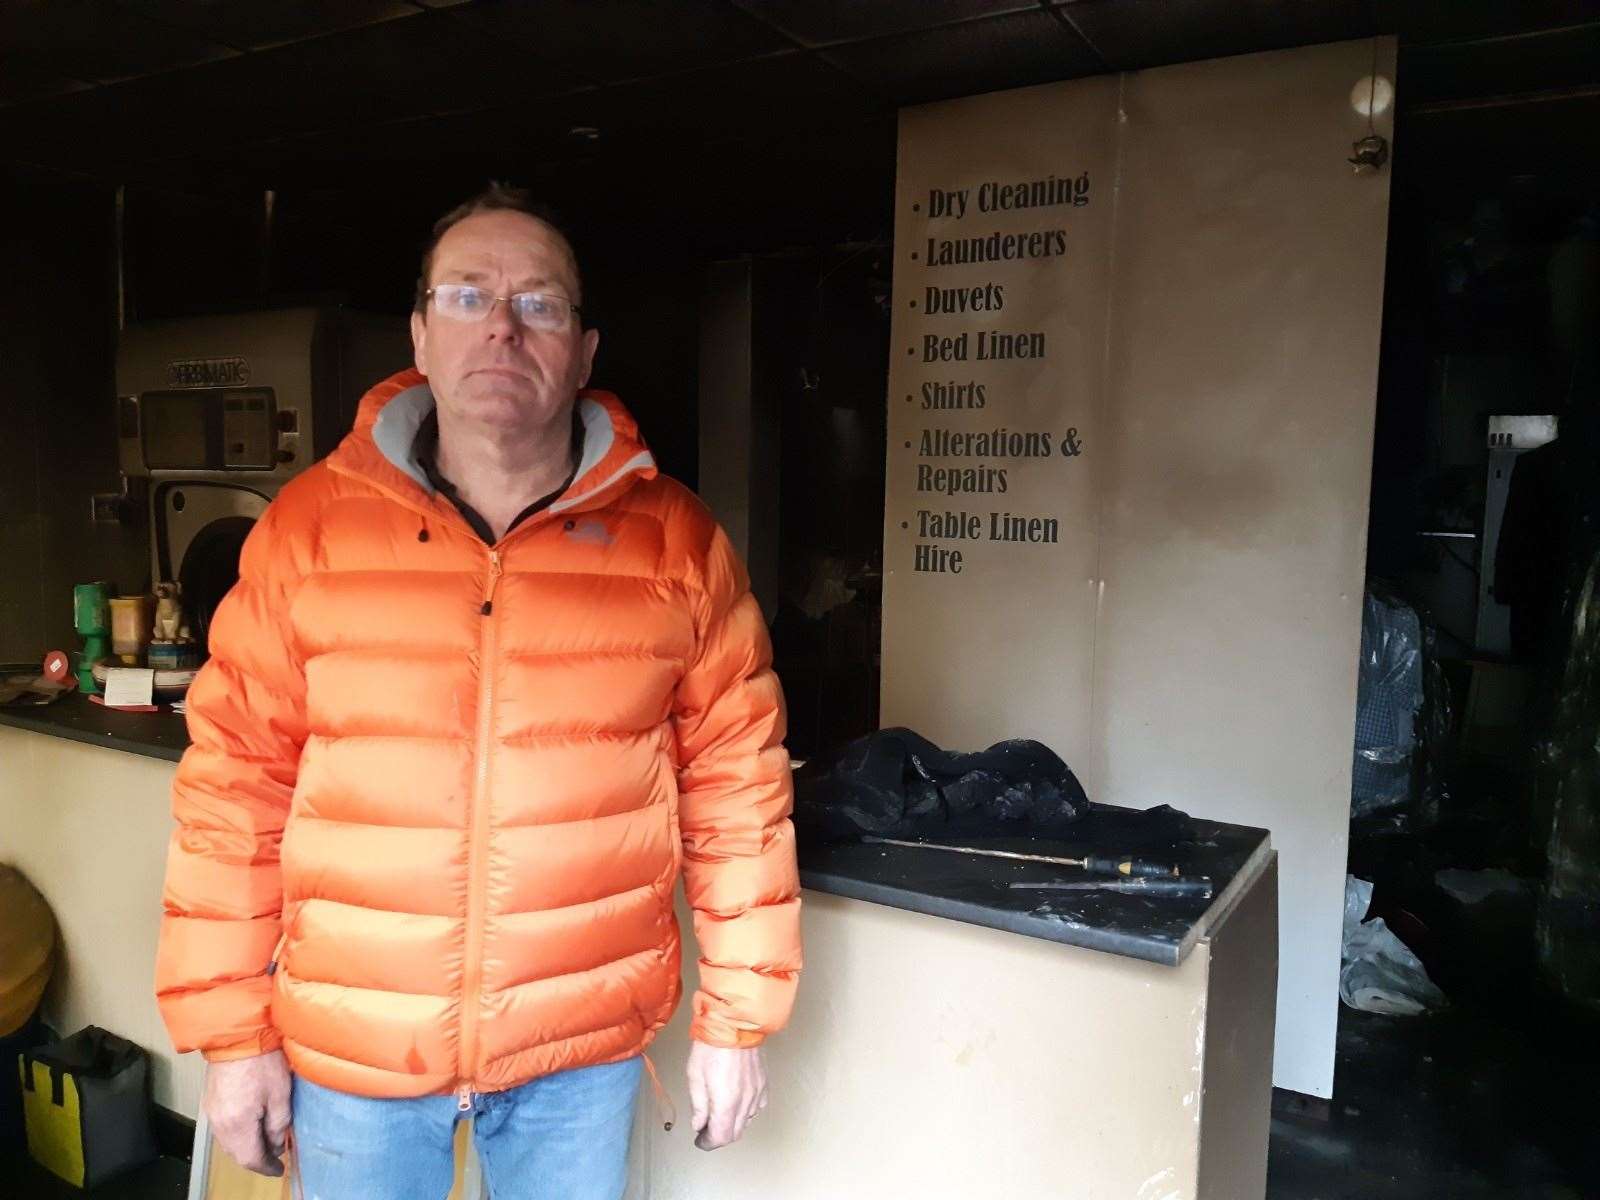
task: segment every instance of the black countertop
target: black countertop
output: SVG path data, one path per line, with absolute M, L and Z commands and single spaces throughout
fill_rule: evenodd
M 810 889 L 1167 965 L 1177 965 L 1268 861 L 1271 854 L 1267 830 L 1191 819 L 1180 837 L 1155 840 L 1136 812 L 1099 805 L 1078 824 L 1071 840 L 1027 838 L 945 839 L 997 849 L 1069 857 L 1092 853 L 1137 855 L 1175 862 L 1185 875 L 1210 876 L 1215 888 L 1211 901 L 1092 892 L 1049 893 L 1010 890 L 1011 881 L 1044 881 L 1085 878 L 1071 868 L 877 844 L 802 844 L 799 853 L 802 885 Z M 109 710 L 75 692 L 47 706 L 0 709 L 0 724 L 177 763 L 190 742 L 184 717 L 168 712 L 134 713 Z
M 1073 840 L 1014 837 L 973 839 L 953 836 L 939 839 L 957 844 L 1062 857 L 1130 853 L 1177 864 L 1184 875 L 1208 876 L 1215 886 L 1211 900 L 1169 898 L 1086 891 L 1056 893 L 1009 889 L 1012 881 L 1039 882 L 1086 879 L 1083 873 L 1067 867 L 878 844 L 848 843 L 802 845 L 799 855 L 802 885 L 810 889 L 1166 965 L 1177 966 L 1265 867 L 1272 854 L 1267 830 L 1191 818 L 1180 836 L 1152 840 L 1137 811 L 1098 805 L 1076 825 Z
M 128 712 L 109 709 L 92 702 L 84 695 L 74 691 L 48 705 L 28 707 L 0 707 L 0 724 L 107 748 L 177 762 L 189 744 L 185 718 L 166 709 L 156 713 Z

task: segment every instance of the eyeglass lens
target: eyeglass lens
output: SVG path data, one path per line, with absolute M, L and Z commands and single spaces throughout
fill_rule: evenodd
M 507 298 L 514 316 L 524 326 L 535 330 L 555 332 L 566 328 L 575 309 L 571 302 L 562 297 L 526 291 Z M 468 285 L 438 284 L 432 290 L 436 307 L 443 314 L 456 320 L 477 321 L 487 318 L 499 298 L 489 290 Z

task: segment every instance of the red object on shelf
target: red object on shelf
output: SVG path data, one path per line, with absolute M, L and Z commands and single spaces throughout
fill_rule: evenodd
M 72 672 L 70 656 L 66 652 L 59 650 L 50 650 L 43 660 L 42 673 L 45 678 L 55 683 L 76 686 L 76 680 Z

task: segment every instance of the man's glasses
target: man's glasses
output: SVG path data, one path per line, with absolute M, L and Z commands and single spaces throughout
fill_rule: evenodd
M 432 299 L 437 311 L 451 319 L 466 322 L 478 322 L 488 317 L 497 302 L 505 300 L 518 323 L 531 330 L 552 333 L 566 330 L 573 317 L 580 313 L 580 306 L 560 296 L 537 292 L 525 292 L 507 296 L 499 296 L 486 289 L 470 285 L 442 283 L 427 290 L 426 295 Z

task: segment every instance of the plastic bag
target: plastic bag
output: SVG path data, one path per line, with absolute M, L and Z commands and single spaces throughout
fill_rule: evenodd
M 854 741 L 832 756 L 808 762 L 795 776 L 795 825 L 803 841 L 857 840 L 863 835 L 914 837 L 966 832 L 977 836 L 1065 836 L 1090 807 L 1085 791 L 1067 764 L 1040 742 L 1018 739 L 999 742 L 982 751 L 966 753 L 945 750 L 907 728 L 886 728 Z
M 1406 804 L 1412 795 L 1413 752 L 1417 740 L 1416 721 L 1424 701 L 1424 640 L 1422 623 L 1414 607 L 1378 588 L 1368 587 L 1363 608 L 1352 786 L 1352 816 L 1361 817 Z
M 1448 869 L 1435 872 L 1435 883 L 1445 893 L 1462 904 L 1473 905 L 1499 898 L 1520 899 L 1528 894 L 1529 886 L 1527 881 L 1501 868 L 1476 870 Z
M 1573 605 L 1570 642 L 1552 729 L 1539 769 L 1554 798 L 1546 877 L 1539 906 L 1536 935 L 1540 968 L 1560 994 L 1574 1004 L 1600 1011 L 1600 550 L 1592 554 Z
M 1446 997 L 1429 978 L 1421 961 L 1390 931 L 1382 918 L 1362 920 L 1369 908 L 1373 884 L 1347 875 L 1346 883 L 1342 961 L 1339 984 L 1340 1000 L 1353 1009 L 1399 1016 L 1413 1016 L 1445 1005 Z
M 1416 800 L 1412 810 L 1421 827 L 1435 827 L 1450 799 L 1450 774 L 1448 757 L 1452 754 L 1456 715 L 1452 692 L 1442 664 L 1437 655 L 1437 635 L 1435 627 L 1423 618 L 1424 641 L 1423 676 L 1424 699 L 1418 722 L 1419 742 L 1418 769 L 1415 775 Z

